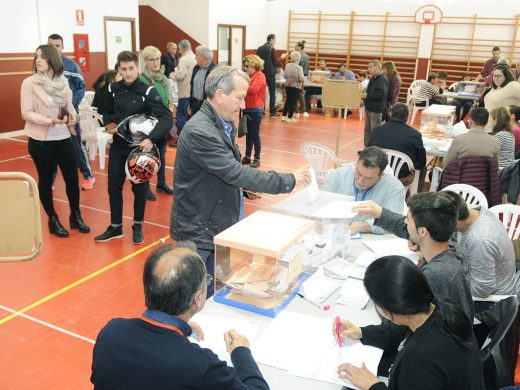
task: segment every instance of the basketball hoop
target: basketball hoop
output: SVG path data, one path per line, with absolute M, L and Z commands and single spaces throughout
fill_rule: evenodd
M 421 7 L 416 11 L 415 16 L 415 22 L 421 24 L 436 24 L 442 22 L 442 12 L 437 6 L 433 5 L 426 5 Z

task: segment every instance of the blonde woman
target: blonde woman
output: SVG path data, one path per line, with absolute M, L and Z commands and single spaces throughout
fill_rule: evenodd
M 250 81 L 245 101 L 245 106 L 244 113 L 247 117 L 247 127 L 245 156 L 242 160 L 242 164 L 250 164 L 250 167 L 255 168 L 260 167 L 260 153 L 261 149 L 260 130 L 260 125 L 263 117 L 266 88 L 266 78 L 263 72 L 264 61 L 256 55 L 249 55 L 243 58 L 243 70 L 250 76 Z M 251 162 L 251 155 L 254 146 L 254 158 Z
M 34 74 L 23 81 L 21 88 L 21 109 L 22 117 L 26 121 L 24 131 L 29 136 L 28 149 L 38 173 L 38 184 L 40 199 L 44 209 L 49 218 L 48 226 L 50 233 L 60 237 L 69 237 L 69 233 L 60 222 L 53 203 L 52 188 L 53 175 L 56 166 L 60 167 L 66 186 L 66 191 L 70 209 L 70 229 L 77 229 L 83 233 L 87 233 L 91 230 L 84 222 L 81 215 L 79 206 L 80 200 L 77 167 L 74 149 L 71 138 L 77 118 L 72 102 L 72 94 L 67 80 L 63 74 L 64 66 L 61 58 L 55 48 L 49 45 L 41 45 L 36 49 L 33 65 Z
M 161 53 L 159 49 L 153 46 L 148 46 L 143 49 L 142 54 L 144 61 L 144 69 L 140 78 L 144 83 L 155 87 L 166 107 L 170 108 L 172 105 L 170 98 L 173 92 L 171 84 L 161 69 Z M 156 142 L 160 152 L 161 167 L 157 175 L 157 192 L 161 192 L 169 195 L 173 195 L 173 189 L 167 185 L 165 175 L 165 168 L 166 140 L 162 138 Z M 151 190 L 148 182 L 147 199 L 155 202 L 156 198 Z

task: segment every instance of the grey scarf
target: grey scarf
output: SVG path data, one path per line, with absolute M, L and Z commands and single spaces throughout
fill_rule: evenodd
M 51 97 L 57 105 L 61 107 L 67 105 L 67 91 L 68 81 L 63 74 L 54 78 L 50 78 L 48 73 L 37 72 L 35 75 L 36 84 L 41 86 L 44 91 Z

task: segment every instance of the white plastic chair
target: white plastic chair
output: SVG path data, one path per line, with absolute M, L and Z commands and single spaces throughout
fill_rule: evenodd
M 92 103 L 94 98 L 95 92 L 91 91 L 86 91 L 84 96 L 79 105 L 79 108 L 82 109 L 91 109 L 96 110 L 96 108 L 92 107 Z
M 408 89 L 407 96 L 407 105 L 412 106 L 412 113 L 410 125 L 413 126 L 417 112 L 428 108 L 429 104 L 429 99 L 418 98 L 418 93 L 420 89 L 422 84 L 429 83 L 425 80 L 414 80 Z M 421 104 L 419 107 L 418 104 Z
M 82 130 L 82 139 L 85 141 L 90 160 L 94 160 L 97 152 L 99 155 L 99 162 L 101 170 L 105 168 L 105 158 L 107 145 L 112 141 L 112 135 L 105 132 L 105 128 L 100 126 L 100 121 L 102 121 L 102 116 L 92 109 L 80 108 L 79 113 L 80 126 Z
M 443 188 L 442 192 L 443 191 L 453 191 L 459 193 L 466 202 L 469 208 L 475 208 L 479 206 L 488 207 L 488 202 L 486 196 L 477 188 L 470 185 L 464 184 L 453 184 Z
M 343 165 L 333 151 L 325 146 L 315 143 L 303 143 L 300 147 L 300 152 L 314 170 L 317 178 L 318 184 L 323 184 L 332 170 L 342 166 Z
M 520 219 L 519 221 L 520 213 L 520 206 L 511 204 L 501 204 L 491 207 L 489 210 L 494 213 L 497 217 L 502 223 L 508 232 L 509 237 L 511 240 L 518 239 L 520 235 Z
M 440 179 L 442 174 L 443 169 L 439 167 L 434 167 L 432 171 L 432 175 L 430 187 L 430 192 L 437 192 L 440 183 Z
M 392 170 L 392 173 L 394 177 L 398 178 L 399 172 L 405 163 L 410 171 L 414 170 L 414 166 L 412 161 L 409 156 L 401 152 L 389 149 L 382 149 L 387 153 L 389 160 L 389 165 Z M 418 192 L 419 176 L 420 176 L 419 171 L 415 170 L 414 178 L 412 183 L 404 189 L 409 193 L 410 197 Z

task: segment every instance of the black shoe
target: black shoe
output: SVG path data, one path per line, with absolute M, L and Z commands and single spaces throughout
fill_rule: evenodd
M 115 227 L 111 225 L 110 225 L 104 233 L 95 237 L 95 242 L 104 242 L 109 241 L 113 239 L 120 238 L 124 237 L 123 236 L 122 226 Z
M 135 224 L 132 226 L 133 234 L 133 243 L 137 245 L 142 244 L 144 240 L 144 236 L 142 230 L 142 225 L 140 224 Z
M 63 226 L 60 222 L 57 215 L 53 215 L 55 216 L 50 217 L 48 224 L 49 229 L 50 233 L 55 235 L 58 237 L 64 238 L 69 237 L 69 233 Z
M 243 166 L 244 165 L 251 164 L 251 160 L 250 157 L 245 157 L 247 156 L 243 157 L 241 162 Z
M 72 229 L 77 229 L 82 233 L 88 233 L 90 232 L 90 228 L 84 222 L 81 215 L 80 211 L 75 211 L 70 215 L 69 220 L 71 230 Z
M 260 165 L 260 160 L 258 159 L 254 159 L 252 163 L 250 165 L 251 168 L 258 168 Z
M 274 117 L 278 116 L 277 112 L 273 112 L 275 113 L 271 112 L 270 115 L 270 117 Z
M 173 195 L 173 189 L 164 183 L 165 184 L 158 184 L 156 188 L 156 192 L 159 193 L 164 193 L 168 195 Z
M 147 200 L 152 201 L 156 201 L 156 197 L 151 190 L 149 186 L 148 186 L 146 195 L 145 195 Z

